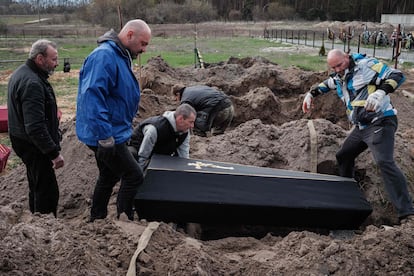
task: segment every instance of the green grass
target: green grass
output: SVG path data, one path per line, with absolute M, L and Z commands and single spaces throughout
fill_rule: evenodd
M 23 24 L 29 21 L 31 21 L 38 20 L 39 18 L 38 14 L 34 14 L 30 15 L 2 15 L 2 17 L 1 21 L 10 25 L 19 24 Z M 43 17 L 42 15 L 41 17 Z
M 316 56 L 309 56 L 305 57 L 302 55 L 286 55 L 282 57 L 280 57 L 280 59 L 284 58 L 284 67 L 289 66 L 296 66 L 301 69 L 303 70 L 310 71 L 319 71 L 326 70 L 327 68 L 326 61 L 326 57 Z
M 49 80 L 52 86 L 53 87 L 57 98 L 62 97 L 72 97 L 72 96 L 76 97 L 78 86 L 79 81 L 78 77 L 64 77 L 66 78 L 53 79 Z
M 193 38 L 162 38 L 156 37 L 151 42 L 146 52 L 142 56 L 144 64 L 151 56 L 160 56 L 172 67 L 188 66 L 194 64 L 194 48 L 197 47 L 206 63 L 215 63 L 228 60 L 231 56 L 240 58 L 261 56 L 268 59 L 273 62 L 277 63 L 285 68 L 291 66 L 298 66 L 306 70 L 323 70 L 326 68 L 325 59 L 318 56 L 314 56 L 307 54 L 298 54 L 295 59 L 292 55 L 287 55 L 286 52 L 265 51 L 273 47 L 296 47 L 293 45 L 288 45 L 258 38 L 237 37 L 229 38 L 208 38 L 198 39 L 196 43 Z
M 231 57 L 248 57 L 261 56 L 279 64 L 283 67 L 295 65 L 300 67 L 303 62 L 303 69 L 312 68 L 315 70 L 324 70 L 325 66 L 325 60 L 306 54 L 299 54 L 296 59 L 283 53 L 268 51 L 262 51 L 271 47 L 296 47 L 257 38 L 240 37 L 226 38 L 208 38 L 198 39 L 196 44 L 194 38 L 182 37 L 172 37 L 168 38 L 154 37 L 147 49 L 147 52 L 142 55 L 142 65 L 146 64 L 147 60 L 152 57 L 160 56 L 172 67 L 190 66 L 194 64 L 194 48 L 197 46 L 202 55 L 205 62 L 210 63 L 214 63 L 227 60 Z M 59 49 L 60 64 L 57 70 L 63 70 L 63 58 L 69 58 L 72 69 L 79 69 L 87 55 L 96 47 L 96 39 L 76 39 L 72 40 L 59 38 L 54 40 L 58 43 Z M 35 39 L 26 38 L 25 40 L 18 39 L 6 41 L 0 39 L 0 61 L 9 60 L 15 60 L 15 62 L 10 62 L 6 63 L 0 62 L 0 70 L 13 70 L 27 58 L 29 46 Z
M 240 37 L 224 38 L 220 37 L 214 38 L 200 38 L 195 42 L 193 37 L 154 37 L 147 49 L 147 52 L 142 55 L 141 60 L 142 65 L 146 64 L 151 57 L 160 56 L 172 67 L 177 67 L 190 66 L 194 65 L 195 59 L 194 48 L 197 47 L 201 53 L 204 61 L 207 63 L 214 63 L 226 61 L 231 57 L 237 57 L 239 58 L 260 56 L 280 65 L 283 69 L 291 66 L 295 66 L 304 70 L 315 71 L 321 71 L 326 70 L 326 57 L 321 57 L 315 54 L 319 49 L 314 49 L 313 54 L 301 53 L 297 53 L 294 51 L 273 51 L 270 49 L 280 47 L 296 49 L 297 45 L 292 45 L 256 38 Z M 68 57 L 73 69 L 79 69 L 87 56 L 96 46 L 96 38 L 79 38 L 75 39 L 63 38 L 53 39 L 57 42 L 59 49 L 59 65 L 55 71 L 63 72 L 63 60 Z M 31 43 L 36 39 L 18 39 L 0 40 L 0 71 L 3 70 L 14 70 L 26 60 Z M 69 77 L 52 84 L 58 97 L 74 97 L 76 93 L 78 81 L 77 77 Z M 3 82 L 0 85 L 0 105 L 6 103 L 7 93 L 7 84 Z M 412 63 L 404 63 L 400 68 L 412 68 Z M 1 62 L 6 60 L 17 60 L 14 62 Z

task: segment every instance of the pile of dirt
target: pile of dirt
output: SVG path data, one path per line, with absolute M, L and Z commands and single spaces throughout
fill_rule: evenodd
M 301 110 L 303 94 L 310 86 L 326 77 L 326 72 L 309 72 L 295 68 L 283 69 L 277 65 L 259 57 L 240 59 L 232 58 L 225 62 L 207 65 L 205 69 L 188 67 L 172 69 L 160 56 L 150 60 L 140 73 L 143 90 L 140 111 L 136 118 L 136 122 L 153 115 L 158 115 L 177 106 L 170 93 L 171 87 L 178 82 L 188 85 L 205 84 L 220 88 L 232 97 L 236 112 L 231 128 L 222 135 L 207 137 L 192 136 L 190 154 L 192 158 L 299 171 L 310 171 L 310 136 L 307 122 L 313 120 L 318 139 L 318 173 L 336 174 L 335 154 L 349 129 L 341 104 L 334 93 L 318 97 L 314 112 L 305 116 Z M 356 162 L 361 189 L 375 210 L 359 229 L 352 231 L 335 231 L 319 232 L 302 229 L 289 230 L 269 228 L 257 235 L 239 235 L 243 231 L 227 228 L 216 232 L 216 238 L 198 239 L 174 225 L 162 222 L 152 235 L 146 248 L 138 257 L 136 268 L 139 275 L 384 275 L 412 275 L 414 268 L 412 254 L 414 250 L 413 221 L 399 225 L 393 208 L 387 199 L 379 174 L 369 152 L 364 152 Z M 143 220 L 131 222 L 115 219 L 115 207 L 116 189 L 111 198 L 108 218 L 87 224 L 91 199 L 97 172 L 92 152 L 77 140 L 75 132 L 75 118 L 63 122 L 63 153 L 66 163 L 64 168 L 57 171 L 60 193 L 58 218 L 48 215 L 32 215 L 28 210 L 28 190 L 24 166 L 19 166 L 0 176 L 0 236 L 0 274 L 19 275 L 125 275 L 141 235 L 149 223 Z M 401 92 L 392 94 L 393 103 L 399 111 L 400 125 L 396 137 L 395 158 L 409 180 L 409 189 L 413 194 L 414 103 Z M 400 90 L 412 92 L 413 72 L 406 72 L 408 80 Z

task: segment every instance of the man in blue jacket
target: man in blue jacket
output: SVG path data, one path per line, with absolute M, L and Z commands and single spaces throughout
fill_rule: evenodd
M 127 148 L 127 143 L 132 133 L 132 120 L 137 113 L 140 99 L 140 90 L 139 83 L 134 74 L 132 60 L 145 50 L 151 39 L 151 31 L 148 25 L 140 19 L 128 21 L 118 34 L 111 30 L 98 39 L 99 46 L 87 57 L 80 71 L 77 102 L 76 129 L 78 139 L 94 151 L 99 173 L 92 200 L 90 221 L 97 219 L 104 219 L 107 215 L 107 206 L 114 186 L 120 179 L 121 182 L 117 198 L 117 218 L 124 212 L 130 220 L 134 220 L 133 201 L 138 188 L 143 180 L 143 174 L 137 162 Z

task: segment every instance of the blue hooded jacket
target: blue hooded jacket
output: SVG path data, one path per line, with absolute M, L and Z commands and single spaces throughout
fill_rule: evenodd
M 115 138 L 115 144 L 120 144 L 129 140 L 132 133 L 132 122 L 134 117 L 138 111 L 140 96 L 140 89 L 139 84 L 132 70 L 132 60 L 128 50 L 124 48 L 120 42 L 116 33 L 112 30 L 98 39 L 99 46 L 87 57 L 80 71 L 78 92 L 77 99 L 76 124 L 76 132 L 79 140 L 89 146 L 98 146 L 98 140 L 104 140 L 112 136 Z

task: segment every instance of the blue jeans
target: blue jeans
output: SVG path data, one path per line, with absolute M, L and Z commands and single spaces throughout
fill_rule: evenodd
M 340 150 L 337 152 L 336 157 L 338 163 L 340 176 L 354 177 L 355 158 L 369 147 L 374 159 L 380 170 L 384 182 L 385 188 L 390 200 L 396 209 L 399 217 L 401 218 L 414 213 L 414 209 L 412 199 L 408 191 L 406 178 L 400 169 L 396 164 L 394 158 L 394 141 L 395 135 L 398 125 L 398 121 L 396 116 L 391 116 L 380 119 L 367 127 L 363 129 L 355 128 L 345 140 Z
M 113 149 L 104 154 L 100 154 L 97 147 L 89 147 L 94 151 L 97 164 L 99 171 L 99 176 L 94 191 L 92 201 L 91 216 L 90 220 L 101 219 L 105 218 L 107 215 L 107 208 L 112 192 L 113 188 L 120 179 L 121 182 L 117 197 L 117 216 L 124 212 L 130 220 L 134 220 L 134 213 L 133 206 L 135 196 L 139 187 L 143 181 L 143 174 L 137 162 L 128 149 L 126 143 L 125 143 L 115 145 Z

